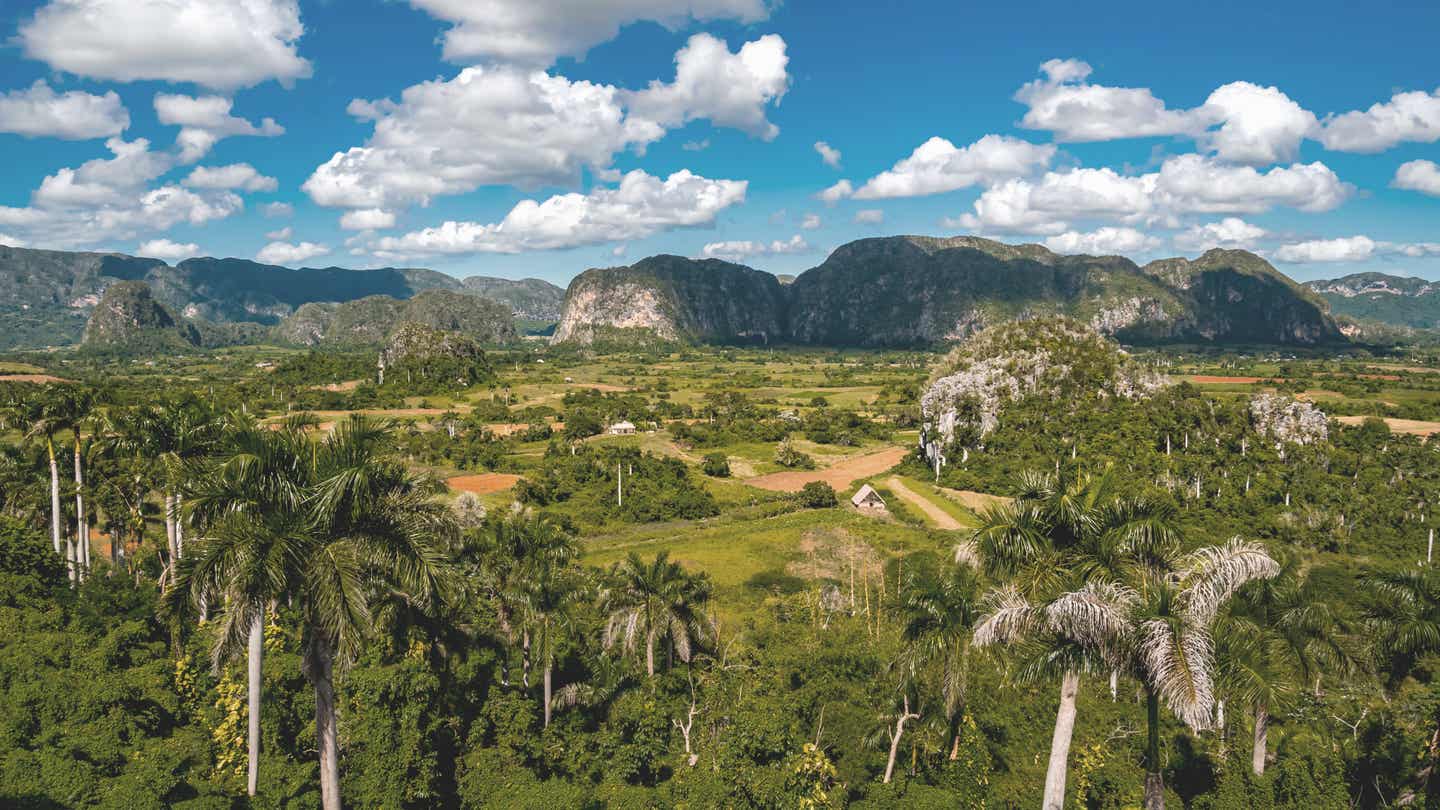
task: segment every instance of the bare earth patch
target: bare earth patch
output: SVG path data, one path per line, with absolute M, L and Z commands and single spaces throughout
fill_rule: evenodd
M 1265 378 L 1249 376 L 1226 376 L 1204 375 L 1191 375 L 1186 378 L 1192 383 L 1229 384 L 1252 384 L 1269 378 Z
M 1393 432 L 1415 435 L 1425 437 L 1433 434 L 1440 433 L 1440 422 L 1392 418 L 1386 417 L 1382 419 Z M 1369 417 L 1357 416 L 1336 416 L 1337 421 L 1349 425 L 1360 425 Z
M 44 384 L 49 383 L 65 383 L 71 381 L 47 374 L 0 374 L 0 382 L 24 382 Z
M 957 530 L 963 528 L 959 521 L 922 496 L 909 489 L 899 477 L 892 476 L 886 482 L 886 486 L 893 494 L 919 510 L 937 527 L 944 530 Z
M 808 483 L 815 481 L 824 481 L 838 491 L 844 490 L 857 480 L 872 477 L 889 470 L 901 462 L 909 452 L 906 448 L 892 447 L 878 451 L 841 460 L 823 470 L 793 471 L 774 473 L 747 480 L 747 484 L 763 489 L 780 492 L 798 492 Z
M 445 482 L 451 490 L 469 492 L 480 495 L 502 491 L 511 488 L 522 477 L 518 475 L 499 473 L 485 473 L 452 477 Z

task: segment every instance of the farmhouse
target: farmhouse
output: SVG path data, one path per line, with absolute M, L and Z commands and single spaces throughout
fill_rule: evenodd
M 610 435 L 632 435 L 636 433 L 636 428 L 634 424 L 625 419 L 610 426 L 606 432 Z
M 852 504 L 858 509 L 866 511 L 886 511 L 886 505 L 879 493 L 868 484 L 864 484 L 851 499 Z

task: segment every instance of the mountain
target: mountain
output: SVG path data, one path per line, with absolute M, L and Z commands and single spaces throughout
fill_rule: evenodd
M 510 306 L 515 317 L 535 321 L 558 321 L 562 313 L 565 289 L 539 279 L 530 278 L 515 280 L 481 276 L 473 276 L 463 279 L 462 284 L 465 290 Z
M 1212 342 L 1311 345 L 1345 340 L 1322 300 L 1249 252 L 1213 250 L 1196 259 L 1166 259 L 1141 267 L 1121 256 L 1061 256 L 1039 245 L 1010 245 L 982 238 L 901 236 L 857 240 L 837 248 L 825 261 L 784 286 L 768 274 L 720 261 L 654 257 L 629 267 L 588 270 L 572 283 L 555 340 L 586 340 L 598 330 L 643 326 L 664 338 L 726 342 L 761 335 L 772 341 L 841 346 L 920 346 L 958 339 L 979 328 L 1024 316 L 1066 315 L 1126 342 Z
M 281 342 L 311 346 L 374 346 L 384 343 L 401 323 L 413 323 L 448 332 L 456 332 L 481 343 L 505 343 L 515 340 L 517 335 L 511 307 L 488 298 L 441 289 L 423 291 L 404 301 L 387 296 L 371 296 L 341 303 L 306 303 L 274 328 L 274 337 Z
M 1308 281 L 1305 286 L 1323 298 L 1334 313 L 1363 321 L 1370 321 L 1391 326 L 1425 329 L 1440 329 L 1440 283 L 1411 277 L 1402 277 L 1372 272 L 1350 274 L 1339 279 Z
M 723 343 L 739 341 L 769 342 L 785 337 L 785 296 L 775 275 L 717 259 L 691 259 L 670 255 L 652 256 L 629 266 L 589 269 L 573 279 L 566 293 L 563 312 L 554 337 L 555 342 L 573 341 L 587 343 L 627 330 L 647 330 L 660 339 Z
M 155 299 L 149 286 L 140 281 L 120 281 L 109 286 L 93 309 L 84 331 L 82 348 L 86 350 L 131 352 L 194 349 L 200 342 L 199 332 L 194 326 L 176 317 Z

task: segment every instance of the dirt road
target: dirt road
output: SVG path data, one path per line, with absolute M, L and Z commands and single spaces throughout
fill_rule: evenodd
M 962 524 L 952 516 L 922 496 L 909 489 L 903 481 L 897 477 L 893 476 L 886 481 L 886 485 L 893 494 L 919 510 L 938 528 L 946 530 L 957 530 L 963 528 Z
M 875 476 L 887 471 L 902 461 L 909 451 L 901 447 L 891 447 L 874 452 L 841 460 L 823 470 L 789 471 L 769 474 L 744 481 L 749 485 L 768 490 L 780 492 L 798 492 L 804 485 L 813 481 L 824 481 L 838 491 L 842 491 L 858 480 Z

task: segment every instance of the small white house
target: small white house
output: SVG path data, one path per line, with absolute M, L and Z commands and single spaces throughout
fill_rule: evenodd
M 623 420 L 610 426 L 606 432 L 610 435 L 632 435 L 636 433 L 636 428 L 634 424 L 628 421 Z
M 863 511 L 886 511 L 887 507 L 883 499 L 876 490 L 866 483 L 855 494 L 851 500 L 853 506 Z

